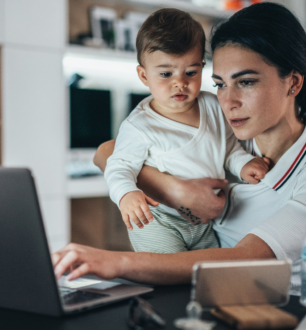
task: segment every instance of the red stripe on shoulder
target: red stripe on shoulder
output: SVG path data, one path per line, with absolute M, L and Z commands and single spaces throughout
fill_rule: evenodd
M 306 148 L 306 142 L 305 144 L 296 158 L 290 167 L 284 175 L 276 184 L 272 189 L 276 189 L 285 179 L 289 174 L 295 165 L 298 161 L 300 157 L 301 157 L 303 153 Z

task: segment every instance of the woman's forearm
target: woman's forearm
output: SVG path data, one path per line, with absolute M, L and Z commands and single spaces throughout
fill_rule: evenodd
M 87 274 L 95 275 L 103 279 L 111 279 L 119 277 L 126 279 L 145 283 L 160 284 L 175 284 L 190 283 L 193 265 L 198 262 L 203 261 L 234 260 L 245 260 L 275 258 L 273 251 L 265 242 L 255 235 L 249 233 L 233 248 L 208 249 L 169 254 L 145 253 L 107 251 L 72 243 L 52 255 L 52 259 L 55 269 L 55 273 L 58 279 L 66 272 L 72 271 L 68 277 L 72 280 Z
M 168 174 L 159 172 L 158 169 L 148 166 L 144 166 L 140 172 L 137 179 L 137 186 L 148 196 L 161 203 L 177 210 L 187 207 L 190 211 L 190 217 L 197 217 L 202 223 L 206 223 L 219 215 L 223 208 L 225 203 L 225 196 L 221 192 L 217 197 L 212 190 L 216 189 L 223 189 L 227 183 L 227 180 L 207 178 L 190 180 L 181 180 Z M 94 163 L 103 171 L 105 170 L 107 159 L 113 152 L 115 144 L 115 139 L 102 144 L 98 149 L 94 158 Z M 181 214 L 186 220 L 191 221 L 185 214 Z
M 94 164 L 101 169 L 102 172 L 104 172 L 106 167 L 107 160 L 112 154 L 114 150 L 115 144 L 115 140 L 110 140 L 100 145 L 97 150 L 93 160 Z
M 178 190 L 181 182 L 177 178 L 165 173 L 161 173 L 158 169 L 150 166 L 143 166 L 143 167 L 138 176 L 137 181 L 137 187 L 143 191 L 147 195 L 162 204 L 172 207 L 172 201 L 175 197 L 172 192 Z
M 138 253 L 128 252 L 118 254 L 121 258 L 120 276 L 126 279 L 145 283 L 162 284 L 175 284 L 190 283 L 191 279 L 193 265 L 200 261 L 242 260 L 265 259 L 275 258 L 275 255 L 268 245 L 257 236 L 249 234 L 233 248 L 219 248 L 191 251 L 172 254 Z
M 157 169 L 149 166 L 144 166 L 140 172 L 137 179 L 137 184 L 138 188 L 142 190 L 145 194 L 159 202 L 169 206 L 170 202 L 173 198 L 173 194 L 171 194 L 171 191 L 177 191 L 178 187 L 178 180 L 174 177 L 164 173 L 159 172 Z M 112 154 L 114 150 L 115 144 L 115 140 L 111 140 L 101 144 L 97 150 L 93 160 L 94 164 L 100 168 L 103 173 L 106 167 L 107 160 Z

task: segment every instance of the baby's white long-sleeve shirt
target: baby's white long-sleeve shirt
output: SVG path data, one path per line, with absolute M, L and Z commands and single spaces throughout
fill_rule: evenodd
M 201 92 L 197 98 L 200 112 L 200 123 L 198 129 L 163 117 L 150 108 L 151 96 L 145 99 L 138 105 L 121 125 L 116 141 L 114 153 L 108 160 L 104 175 L 110 191 L 110 197 L 118 206 L 121 199 L 125 194 L 131 191 L 139 190 L 136 185 L 139 172 L 144 164 L 156 167 L 159 171 L 168 173 L 181 179 L 194 179 L 206 177 L 224 179 L 225 175 L 224 168 L 239 177 L 242 167 L 254 157 L 244 151 L 226 120 L 215 95 L 207 92 Z M 167 212 L 178 215 L 177 211 L 166 206 L 161 205 Z

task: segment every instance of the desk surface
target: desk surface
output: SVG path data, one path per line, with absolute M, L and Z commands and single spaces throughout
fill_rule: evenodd
M 122 301 L 107 306 L 71 316 L 67 316 L 60 318 L 54 318 L 2 309 L 0 309 L 0 329 L 11 330 L 52 330 L 125 330 L 129 329 L 126 323 L 128 305 L 128 301 Z M 147 294 L 143 297 L 154 306 L 167 321 L 166 330 L 175 329 L 173 322 L 176 318 L 185 316 L 185 309 L 190 297 L 190 286 L 156 286 L 154 292 Z M 291 296 L 290 302 L 283 309 L 295 315 L 300 319 L 306 314 L 306 308 L 300 305 L 297 297 Z M 219 330 L 228 329 L 233 329 L 222 323 L 218 322 L 217 326 L 213 329 Z M 203 319 L 208 320 L 214 320 L 214 317 L 207 312 L 203 313 Z

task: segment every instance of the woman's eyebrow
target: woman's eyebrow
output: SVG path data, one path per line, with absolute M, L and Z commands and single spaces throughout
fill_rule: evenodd
M 232 75 L 231 78 L 234 79 L 240 76 L 247 74 L 258 74 L 260 73 L 254 70 L 248 69 L 244 70 L 243 70 Z M 213 74 L 212 77 L 213 78 L 220 80 L 223 80 L 222 77 L 219 76 L 215 74 Z
M 223 80 L 222 77 L 219 76 L 215 74 L 211 74 L 213 75 L 211 77 L 219 80 Z
M 247 74 L 259 74 L 259 72 L 249 69 L 248 69 L 241 71 L 232 75 L 231 78 L 234 79 L 240 76 Z

